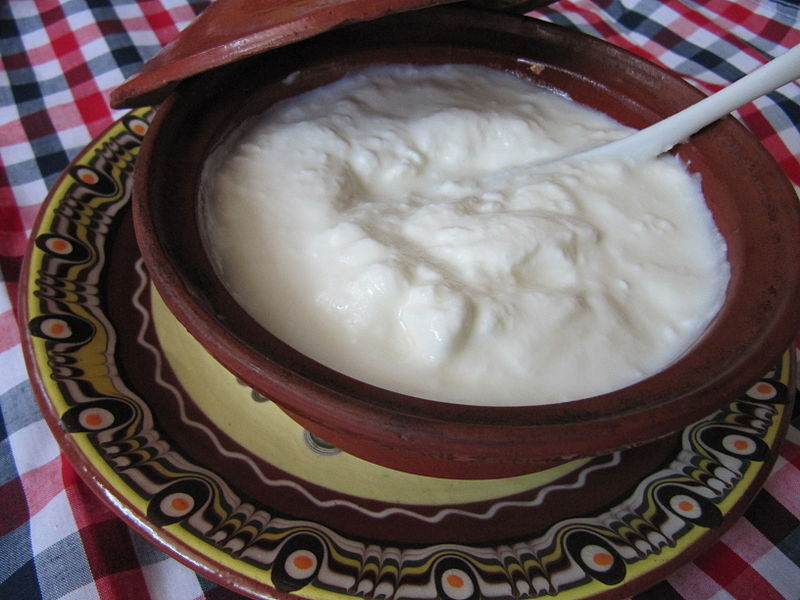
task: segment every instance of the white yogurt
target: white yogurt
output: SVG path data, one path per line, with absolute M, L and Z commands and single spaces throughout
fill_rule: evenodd
M 674 158 L 663 158 L 636 166 L 620 161 L 562 161 L 528 169 L 512 169 L 624 136 L 629 131 L 606 116 L 506 74 L 478 67 L 452 65 L 428 67 L 397 66 L 371 69 L 279 105 L 243 128 L 239 137 L 218 151 L 206 175 L 204 213 L 208 242 L 222 278 L 247 312 L 285 342 L 329 367 L 384 388 L 436 400 L 479 405 L 526 405 L 568 401 L 620 389 L 668 366 L 696 340 L 721 306 L 729 276 L 725 245 L 704 202 L 699 185 Z

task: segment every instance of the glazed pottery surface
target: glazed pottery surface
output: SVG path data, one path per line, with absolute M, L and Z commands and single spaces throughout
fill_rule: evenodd
M 140 534 L 215 582 L 255 599 L 296 598 L 307 600 L 412 597 L 422 600 L 463 599 L 465 587 L 490 600 L 549 596 L 577 600 L 629 597 L 648 588 L 716 542 L 744 511 L 774 466 L 793 411 L 795 355 L 789 350 L 745 393 L 677 433 L 638 447 L 514 478 L 483 480 L 432 478 L 387 469 L 341 452 L 315 437 L 237 379 L 182 327 L 154 291 L 134 238 L 130 207 L 132 169 L 153 111 L 144 108 L 125 115 L 75 159 L 53 187 L 35 222 L 22 271 L 20 315 L 22 345 L 36 395 L 47 423 L 79 476 Z
M 110 103 L 115 108 L 145 106 L 162 102 L 180 81 L 197 74 L 241 59 L 308 38 L 343 24 L 369 20 L 386 15 L 446 3 L 450 0 L 282 0 L 278 2 L 255 2 L 251 0 L 215 0 L 174 40 L 155 55 L 135 74 L 111 93 Z M 471 4 L 482 5 L 490 9 L 522 13 L 550 4 L 555 0 L 473 0 Z
M 208 154 L 242 121 L 281 100 L 338 79 L 368 65 L 399 63 L 474 63 L 510 72 L 606 113 L 626 125 L 641 128 L 700 99 L 702 95 L 679 78 L 635 56 L 596 39 L 531 19 L 462 7 L 434 7 L 338 28 L 304 41 L 226 65 L 181 83 L 159 109 L 143 147 L 135 173 L 133 215 L 139 247 L 152 278 L 168 309 L 222 365 L 263 396 L 269 398 L 319 438 L 366 460 L 402 470 L 431 475 L 464 478 L 508 477 L 549 467 L 577 457 L 597 456 L 666 436 L 705 416 L 748 388 L 785 349 L 800 324 L 800 265 L 784 258 L 800 251 L 800 220 L 795 194 L 781 170 L 747 130 L 731 117 L 721 120 L 679 147 L 678 156 L 701 178 L 704 195 L 728 246 L 732 275 L 724 307 L 692 349 L 664 371 L 618 392 L 568 403 L 516 408 L 453 405 L 408 397 L 367 385 L 315 363 L 270 334 L 237 305 L 212 268 L 205 250 L 197 216 L 200 176 Z

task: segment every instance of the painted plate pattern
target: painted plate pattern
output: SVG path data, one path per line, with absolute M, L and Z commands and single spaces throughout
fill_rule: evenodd
M 340 598 L 495 599 L 544 597 L 584 598 L 630 594 L 654 583 L 711 543 L 742 512 L 769 472 L 789 419 L 791 355 L 788 351 L 770 373 L 723 409 L 682 431 L 663 460 L 619 494 L 583 512 L 532 528 L 509 529 L 507 509 L 536 511 L 557 499 L 556 487 L 570 487 L 592 494 L 587 477 L 601 473 L 591 485 L 596 489 L 628 467 L 619 454 L 581 463 L 552 482 L 531 489 L 525 502 L 513 496 L 484 499 L 476 512 L 456 505 L 412 508 L 328 490 L 279 470 L 245 492 L 225 466 L 241 460 L 231 440 L 212 438 L 178 401 L 188 396 L 173 375 L 152 331 L 149 281 L 132 244 L 128 212 L 133 164 L 153 111 L 142 109 L 127 114 L 79 156 L 53 189 L 40 214 L 27 259 L 23 314 L 28 334 L 23 343 L 42 409 L 64 450 L 94 488 L 136 529 L 210 578 L 257 598 L 294 594 L 307 599 Z M 482 522 L 480 531 L 509 530 L 497 539 L 478 536 L 471 542 L 456 541 L 434 515 L 451 513 Z M 402 519 L 416 520 L 432 541 L 413 541 L 376 534 L 371 524 Z M 348 527 L 340 527 L 319 497 L 323 492 L 336 501 L 335 510 L 352 511 Z M 339 454 L 322 441 L 305 436 L 306 450 L 325 460 Z M 286 507 L 287 494 L 304 495 L 296 511 Z M 253 458 L 251 471 L 264 474 L 272 467 Z M 156 402 L 153 390 L 174 396 L 173 401 Z M 183 439 L 181 427 L 198 431 Z

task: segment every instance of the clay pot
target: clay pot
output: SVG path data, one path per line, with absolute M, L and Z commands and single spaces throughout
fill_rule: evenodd
M 568 94 L 575 100 L 602 111 L 629 126 L 643 127 L 700 99 L 702 95 L 681 79 L 638 57 L 586 35 L 524 17 L 450 6 L 407 12 L 342 27 L 199 74 L 177 86 L 161 106 L 137 161 L 133 213 L 138 243 L 153 282 L 174 315 L 227 369 L 279 406 L 317 436 L 357 456 L 390 467 L 427 475 L 463 478 L 494 478 L 526 473 L 578 457 L 604 454 L 666 436 L 709 414 L 743 392 L 769 368 L 788 345 L 800 325 L 800 216 L 795 192 L 781 170 L 751 134 L 731 116 L 713 125 L 680 147 L 677 155 L 702 177 L 703 190 L 718 227 L 727 242 L 732 275 L 724 306 L 700 340 L 681 358 L 658 374 L 613 393 L 568 403 L 517 408 L 466 406 L 434 402 L 389 392 L 339 374 L 298 353 L 261 327 L 235 302 L 212 268 L 198 226 L 198 185 L 207 156 L 239 123 L 275 102 L 335 80 L 368 65 L 391 63 L 473 63 L 499 69 Z M 581 377 L 581 365 L 576 363 L 574 377 Z

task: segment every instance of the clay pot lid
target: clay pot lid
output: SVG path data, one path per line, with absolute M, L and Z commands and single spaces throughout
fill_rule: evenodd
M 180 81 L 197 74 L 267 50 L 308 38 L 343 24 L 370 20 L 389 14 L 449 3 L 453 0 L 215 0 L 174 40 L 162 49 L 133 76 L 111 93 L 110 104 L 115 108 L 155 105 L 163 101 Z M 511 12 L 523 12 L 547 4 L 553 0 L 480 0 L 472 3 Z

